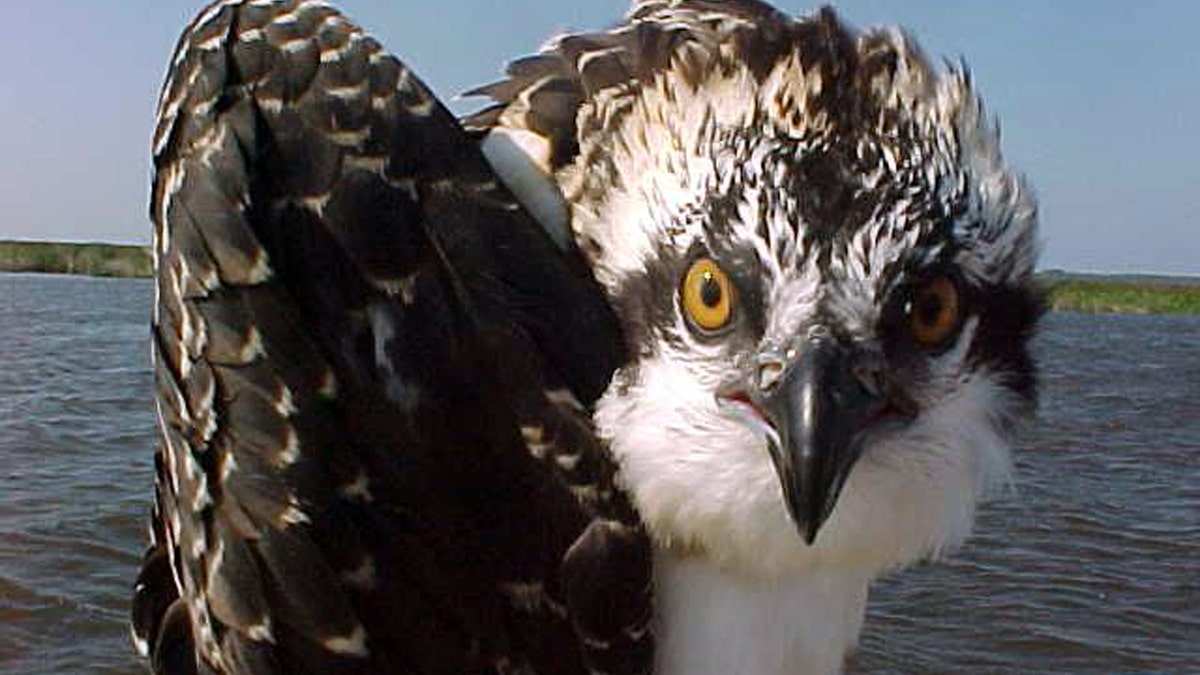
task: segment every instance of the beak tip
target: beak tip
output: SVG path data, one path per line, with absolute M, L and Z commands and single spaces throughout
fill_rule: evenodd
M 810 547 L 814 544 L 827 518 L 805 509 L 803 504 L 793 502 L 786 494 L 784 498 L 788 508 L 788 515 L 801 539 Z
M 813 546 L 823 525 L 823 519 L 807 519 L 803 522 L 796 522 L 797 528 L 801 537 L 807 546 Z

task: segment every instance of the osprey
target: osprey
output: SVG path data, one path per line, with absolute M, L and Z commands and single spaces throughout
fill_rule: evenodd
M 885 571 L 955 548 L 968 535 L 979 498 L 1008 479 L 1010 435 L 1035 400 L 1035 370 L 1027 346 L 1043 306 L 1032 284 L 1037 213 L 1028 187 L 1003 164 L 994 130 L 961 67 L 935 71 L 905 34 L 889 28 L 853 33 L 828 8 L 796 20 L 754 0 L 643 0 L 612 30 L 561 36 L 508 68 L 506 79 L 473 91 L 494 103 L 458 124 L 403 64 L 327 4 L 298 0 L 220 0 L 184 31 L 159 102 L 152 204 L 156 267 L 154 346 L 162 443 L 150 547 L 134 592 L 134 638 L 158 673 L 622 673 L 771 675 L 838 672 L 861 627 L 869 583 Z

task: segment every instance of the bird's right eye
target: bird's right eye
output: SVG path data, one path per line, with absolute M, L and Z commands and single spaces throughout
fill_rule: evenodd
M 680 292 L 682 305 L 689 321 L 697 328 L 706 332 L 718 331 L 727 326 L 732 318 L 734 302 L 734 293 L 733 286 L 727 274 L 711 258 L 699 258 L 691 264 L 683 278 Z

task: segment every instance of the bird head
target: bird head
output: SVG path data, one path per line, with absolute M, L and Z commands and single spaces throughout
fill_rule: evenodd
M 694 1 L 637 3 L 624 24 L 603 33 L 564 36 L 510 71 L 509 89 L 485 91 L 501 100 L 492 122 L 553 180 L 567 225 L 621 318 L 630 357 L 597 405 L 595 422 L 620 465 L 621 479 L 658 544 L 702 556 L 747 576 L 776 577 L 826 564 L 873 573 L 952 548 L 967 537 L 980 496 L 1008 480 L 1010 433 L 1036 397 L 1034 369 L 1027 344 L 1041 309 L 1031 281 L 1036 254 L 1036 209 L 1028 188 L 1001 161 L 997 136 L 962 67 L 933 68 L 904 33 L 889 29 L 853 33 L 829 10 L 795 20 L 759 3 Z

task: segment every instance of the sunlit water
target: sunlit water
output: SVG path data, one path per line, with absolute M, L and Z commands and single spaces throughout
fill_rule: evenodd
M 860 649 L 850 665 L 853 673 L 1017 672 L 1021 673 L 1200 672 L 1200 318 L 1052 314 L 1035 348 L 1044 371 L 1041 413 L 1018 450 L 1017 494 L 985 507 L 969 546 L 946 562 L 914 568 L 876 585 Z M 142 549 L 152 483 L 151 454 L 155 443 L 147 328 L 152 289 L 147 281 L 0 274 L 0 671 L 41 675 L 65 673 L 142 673 L 126 634 L 127 601 Z

